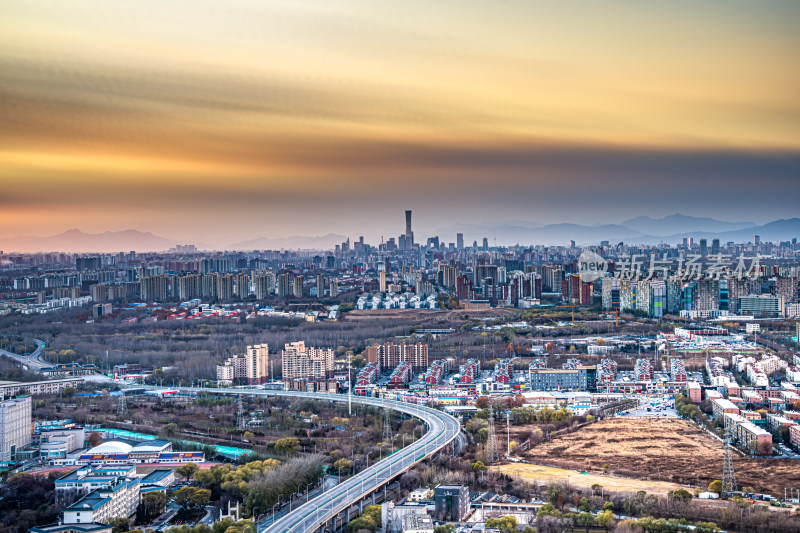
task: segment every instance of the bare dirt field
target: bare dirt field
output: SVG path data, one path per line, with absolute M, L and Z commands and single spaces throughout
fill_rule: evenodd
M 601 474 L 584 474 L 580 471 L 521 463 L 510 463 L 491 468 L 503 473 L 530 481 L 536 481 L 541 483 L 562 482 L 567 482 L 571 485 L 586 488 L 590 488 L 597 483 L 607 490 L 625 492 L 645 491 L 649 493 L 663 495 L 680 488 L 691 488 L 681 484 L 660 481 L 656 482 L 619 477 Z
M 722 478 L 723 460 L 722 443 L 693 424 L 677 419 L 668 420 L 611 418 L 587 426 L 575 432 L 559 436 L 522 453 L 525 460 L 540 464 L 595 473 L 604 471 L 603 465 L 607 465 L 607 471 L 615 475 L 640 479 L 657 480 L 689 485 L 705 489 L 710 481 Z M 746 458 L 734 454 L 734 466 L 738 487 L 751 486 L 757 491 L 783 496 L 784 487 L 800 487 L 800 462 L 785 459 Z

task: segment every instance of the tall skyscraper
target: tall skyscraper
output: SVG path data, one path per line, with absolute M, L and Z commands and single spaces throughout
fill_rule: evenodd
M 707 256 L 707 240 L 703 238 L 699 240 L 700 255 L 704 257 Z
M 716 238 L 712 240 L 712 247 L 711 251 L 712 255 L 718 255 L 720 252 L 720 239 Z
M 385 270 L 381 270 L 379 274 L 379 290 L 382 294 L 386 292 L 387 285 L 386 278 L 386 274 Z
M 409 250 L 413 249 L 414 239 L 411 220 L 412 214 L 412 210 L 406 210 L 405 212 L 406 224 L 405 233 L 400 236 L 401 249 L 405 250 Z
M 456 239 L 457 241 L 456 245 L 458 250 L 462 250 L 464 246 L 464 238 L 463 233 L 457 233 Z

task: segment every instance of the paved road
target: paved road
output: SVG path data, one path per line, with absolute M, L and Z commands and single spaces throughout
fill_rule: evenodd
M 363 497 L 369 494 L 398 474 L 407 470 L 418 462 L 431 456 L 458 438 L 461 427 L 455 418 L 441 411 L 418 405 L 390 400 L 352 396 L 352 402 L 383 408 L 388 408 L 411 415 L 421 420 L 427 425 L 428 431 L 418 440 L 393 454 L 290 512 L 258 533 L 303 533 L 315 531 L 321 524 Z M 271 391 L 255 389 L 206 388 L 202 389 L 182 388 L 182 390 L 226 394 L 241 394 L 306 398 L 318 401 L 327 401 L 348 402 L 348 396 L 344 395 L 283 391 Z
M 4 350 L 0 350 L 0 353 L 17 361 L 27 366 L 32 370 L 37 371 L 45 367 L 52 366 L 42 358 L 42 350 L 45 346 L 44 342 L 38 339 L 32 339 L 37 347 L 35 351 L 28 355 L 22 355 L 10 352 Z

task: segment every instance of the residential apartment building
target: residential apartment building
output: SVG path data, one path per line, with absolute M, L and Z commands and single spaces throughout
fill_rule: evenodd
M 296 275 L 293 280 L 292 293 L 295 298 L 302 298 L 304 294 L 303 287 L 304 279 L 302 275 Z
M 264 300 L 270 295 L 274 294 L 275 290 L 275 284 L 276 280 L 274 271 L 269 270 L 265 272 L 255 274 L 253 281 L 256 299 L 260 300 Z
M 324 274 L 321 273 L 316 275 L 316 294 L 317 298 L 323 298 L 325 293 L 325 279 Z
M 246 299 L 250 292 L 250 277 L 247 273 L 241 272 L 235 276 L 235 291 L 234 293 L 237 299 L 242 300 Z
M 580 366 L 576 369 L 530 369 L 529 373 L 531 390 L 571 390 L 597 392 L 597 370 L 596 366 Z
M 234 276 L 231 274 L 227 274 L 221 275 L 217 278 L 217 297 L 221 300 L 228 300 L 233 298 L 234 292 Z
M 306 347 L 304 340 L 291 343 L 286 343 L 282 355 L 282 374 L 284 381 L 297 379 L 312 380 L 324 380 L 333 377 L 334 367 L 334 353 L 333 349 Z
M 723 398 L 716 398 L 712 400 L 713 416 L 721 420 L 725 413 L 739 414 L 740 410 L 737 406 L 728 400 Z
M 167 299 L 168 279 L 166 275 L 143 277 L 140 282 L 141 299 L 146 302 L 162 302 Z
M 104 523 L 112 519 L 129 517 L 135 513 L 141 500 L 140 489 L 140 479 L 134 479 L 122 478 L 113 484 L 97 490 L 63 510 L 63 524 Z
M 247 346 L 245 357 L 246 373 L 248 384 L 261 384 L 267 382 L 269 378 L 269 355 L 268 344 Z
M 290 290 L 292 286 L 290 273 L 285 272 L 278 275 L 277 282 L 277 289 L 279 298 L 287 298 L 290 294 Z
M 31 443 L 31 399 L 29 395 L 0 402 L 0 462 L 8 462 L 16 460 L 16 453 Z
M 428 345 L 422 343 L 410 344 L 402 343 L 398 344 L 392 343 L 386 343 L 382 344 L 374 344 L 367 347 L 365 351 L 366 361 L 378 363 L 379 367 L 383 369 L 394 368 L 401 362 L 409 362 L 414 370 L 421 370 L 428 367 Z
M 11 383 L 0 385 L 0 400 L 19 395 L 31 395 L 33 396 L 47 394 L 58 394 L 68 387 L 75 388 L 84 382 L 82 378 L 66 378 L 52 380 L 32 382 Z
M 222 365 L 217 365 L 216 370 L 217 380 L 231 383 L 235 380 L 240 379 L 246 379 L 248 366 L 246 357 L 238 355 L 234 355 L 234 356 L 227 358 Z
M 182 276 L 178 280 L 178 298 L 181 300 L 187 300 L 199 298 L 201 294 L 201 274 L 187 274 Z

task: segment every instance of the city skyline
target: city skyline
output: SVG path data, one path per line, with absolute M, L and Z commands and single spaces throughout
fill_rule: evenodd
M 376 239 L 401 233 L 395 211 L 414 209 L 416 227 L 437 229 L 472 221 L 597 224 L 618 222 L 641 215 L 658 217 L 676 213 L 759 223 L 796 216 L 800 184 L 800 75 L 794 65 L 800 45 L 795 22 L 800 19 L 800 6 L 788 2 L 705 4 L 673 2 L 668 5 L 509 2 L 500 9 L 488 2 L 373 4 L 260 3 L 241 1 L 222 5 L 200 4 L 189 10 L 154 2 L 57 5 L 30 2 L 0 6 L 0 61 L 2 65 L 0 238 L 24 235 L 53 235 L 75 227 L 90 233 L 133 228 L 185 242 L 235 243 L 254 238 L 335 233 Z

